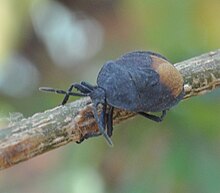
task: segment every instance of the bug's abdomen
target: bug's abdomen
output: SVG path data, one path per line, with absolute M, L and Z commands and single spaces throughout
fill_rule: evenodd
M 154 88 L 152 88 L 151 93 L 155 96 L 150 96 L 153 98 L 151 103 L 155 105 L 149 108 L 153 110 L 151 111 L 158 111 L 168 109 L 170 108 L 179 102 L 183 97 L 184 96 L 183 85 L 184 82 L 182 76 L 176 68 L 166 60 L 153 56 L 151 56 L 152 60 L 152 67 L 159 75 L 159 84 Z
M 176 97 L 173 96 L 171 90 L 162 84 L 158 84 L 146 92 L 141 95 L 142 101 L 140 108 L 142 112 L 159 112 L 165 110 L 167 110 L 178 103 L 183 96 L 183 92 L 182 92 Z
M 159 58 L 152 56 L 152 66 L 155 71 L 159 74 L 160 78 L 160 83 L 167 87 L 171 92 L 171 94 L 175 97 L 176 97 L 182 92 L 183 88 L 183 80 L 182 76 L 178 70 L 171 64 L 168 62 L 164 60 L 164 62 Z

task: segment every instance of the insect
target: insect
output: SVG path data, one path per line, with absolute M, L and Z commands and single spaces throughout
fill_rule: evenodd
M 111 139 L 113 128 L 112 120 L 114 108 L 117 108 L 137 113 L 147 118 L 157 122 L 161 122 L 170 108 L 178 103 L 184 97 L 183 79 L 178 70 L 162 55 L 149 51 L 134 51 L 121 56 L 118 59 L 106 62 L 101 69 L 97 78 L 97 85 L 94 86 L 86 82 L 76 83 L 71 84 L 71 85 L 67 91 L 45 87 L 41 87 L 39 90 L 53 92 L 66 95 L 65 96 L 61 104 L 63 105 L 67 102 L 70 96 L 88 96 L 91 98 L 93 105 L 93 113 L 99 129 L 99 135 L 103 135 L 109 144 L 112 145 L 112 141 Z M 161 116 L 157 116 L 149 113 L 150 112 L 162 112 Z M 103 107 L 99 116 L 97 109 L 99 104 Z M 74 88 L 79 92 L 71 92 Z

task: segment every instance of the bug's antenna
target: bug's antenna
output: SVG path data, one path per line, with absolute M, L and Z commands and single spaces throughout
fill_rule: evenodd
M 53 92 L 59 94 L 66 94 L 66 91 L 52 88 L 48 87 L 40 87 L 39 90 L 45 92 Z
M 69 92 L 67 90 L 67 92 L 63 90 L 51 88 L 49 87 L 40 87 L 39 90 L 45 92 L 53 92 L 54 93 L 67 95 L 67 94 L 71 96 L 87 96 L 89 95 L 81 93 Z

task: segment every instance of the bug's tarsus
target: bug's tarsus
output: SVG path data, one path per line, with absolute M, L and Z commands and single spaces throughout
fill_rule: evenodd
M 87 138 L 83 137 L 78 141 L 75 142 L 78 144 L 80 144 Z
M 162 122 L 162 120 L 163 120 L 166 115 L 166 114 L 168 110 L 163 110 L 162 113 L 161 118 L 160 116 Z
M 79 144 L 83 142 L 84 140 L 92 137 L 96 137 L 101 135 L 100 131 L 99 133 L 95 132 L 97 133 L 87 133 L 79 140 L 81 141 L 76 141 L 77 144 Z
M 161 122 L 164 118 L 166 114 L 166 110 L 163 110 L 162 113 L 163 114 L 159 117 L 155 115 L 150 114 L 143 112 L 142 112 L 137 113 L 147 118 L 156 122 Z

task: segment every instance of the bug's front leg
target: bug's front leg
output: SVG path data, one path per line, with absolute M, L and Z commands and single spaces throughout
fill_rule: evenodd
M 61 104 L 63 105 L 66 104 L 70 96 L 88 96 L 87 92 L 82 92 L 81 90 L 81 93 L 76 93 L 72 92 L 73 88 L 77 87 L 75 86 L 79 84 L 75 83 L 74 83 L 72 84 L 71 85 L 68 89 L 65 94 L 65 96 Z
M 114 107 L 110 106 L 109 109 L 109 111 L 107 117 L 107 133 L 109 137 L 111 137 L 113 132 L 113 115 Z
M 106 120 L 106 105 L 107 107 L 106 103 L 103 104 L 102 109 L 100 116 L 99 118 L 98 114 L 97 109 L 99 103 L 95 104 L 93 104 L 93 110 L 94 116 L 98 125 L 98 126 L 100 133 L 101 134 L 102 134 L 110 146 L 113 146 L 113 143 L 111 139 L 108 135 L 106 131 L 105 132 Z

